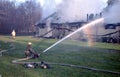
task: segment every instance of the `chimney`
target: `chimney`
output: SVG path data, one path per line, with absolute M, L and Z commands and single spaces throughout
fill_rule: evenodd
M 102 16 L 102 12 L 100 12 L 100 19 Z
M 87 14 L 87 23 L 89 20 L 89 14 Z

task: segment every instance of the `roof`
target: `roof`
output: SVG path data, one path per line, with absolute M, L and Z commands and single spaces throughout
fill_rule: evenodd
M 86 23 L 88 22 L 69 22 L 67 23 L 51 23 L 51 26 L 61 26 L 65 24 L 71 26 L 81 26 Z M 36 25 L 36 26 L 41 27 L 45 27 L 46 25 L 46 23 L 39 23 L 37 24 Z

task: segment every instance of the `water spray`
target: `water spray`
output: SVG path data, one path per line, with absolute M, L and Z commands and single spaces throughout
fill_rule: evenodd
M 97 19 L 87 24 L 82 26 L 82 27 L 79 28 L 75 31 L 66 36 L 60 40 L 49 47 L 42 52 L 44 53 L 50 49 L 55 46 L 69 37 L 78 32 L 85 28 L 87 28 L 87 27 L 95 25 L 97 23 L 104 21 L 104 18 L 101 18 Z

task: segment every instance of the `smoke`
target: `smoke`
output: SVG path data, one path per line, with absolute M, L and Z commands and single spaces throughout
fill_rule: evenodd
M 42 7 L 43 11 L 43 16 L 42 17 L 44 18 L 50 15 L 55 12 L 56 6 L 55 0 L 44 0 L 44 3 Z
M 58 10 L 58 17 L 60 17 L 59 21 L 60 20 L 62 22 L 66 22 L 81 21 L 86 21 L 87 14 L 92 14 L 90 13 L 97 14 L 103 11 L 103 8 L 105 8 L 107 4 L 105 1 L 101 0 L 64 0 L 62 4 L 61 4 L 57 10 Z
M 108 9 L 105 13 L 104 15 L 105 19 L 105 23 L 120 23 L 120 8 L 119 10 L 120 6 L 120 0 L 111 0 L 111 1 L 108 7 L 106 8 Z

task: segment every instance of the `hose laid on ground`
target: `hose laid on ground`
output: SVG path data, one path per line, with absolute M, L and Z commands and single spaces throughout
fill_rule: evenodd
M 46 64 L 55 65 L 66 66 L 79 68 L 84 69 L 95 71 L 106 73 L 116 74 L 120 75 L 120 72 L 116 72 L 108 70 L 100 69 L 94 68 L 83 66 L 70 64 L 61 63 L 57 63 L 45 62 Z M 42 62 L 21 62 L 19 61 L 23 61 L 31 59 L 33 57 L 29 57 L 20 59 L 12 60 L 12 63 L 16 64 L 20 64 L 31 63 L 36 63 L 40 64 Z M 0 53 L 6 52 L 8 50 L 4 50 Z M 15 48 L 13 45 L 11 49 Z M 40 54 L 39 53 L 39 55 L 40 55 Z
M 27 62 L 19 62 L 22 61 L 31 59 L 31 57 L 26 57 L 28 58 L 16 59 L 18 60 L 13 60 L 12 63 L 17 64 L 25 64 Z M 29 61 L 29 63 L 30 63 L 30 62 Z
M 67 66 L 79 68 L 84 69 L 95 71 L 107 73 L 116 74 L 120 75 L 120 72 L 116 72 L 108 70 L 100 69 L 94 68 L 83 66 L 70 64 L 60 63 L 54 63 L 46 62 L 47 64 L 56 65 Z
M 4 52 L 8 51 L 6 50 L 1 50 L 0 52 L 0 56 L 2 56 Z
M 2 56 L 4 52 L 7 52 L 9 50 L 15 49 L 15 47 L 12 42 L 9 46 L 12 48 L 5 50 L 1 50 L 0 52 L 0 56 Z M 0 46 L 1 46 L 1 45 L 0 44 Z
M 100 69 L 94 68 L 83 66 L 70 64 L 61 63 L 57 63 L 45 62 L 47 64 L 51 65 L 55 65 L 66 66 L 79 68 L 84 69 L 95 71 L 106 73 L 116 74 L 120 75 L 120 72 L 116 72 L 108 70 Z M 21 61 L 27 60 L 32 58 L 30 57 L 26 58 L 25 58 L 14 60 L 11 62 L 15 64 L 20 64 L 31 63 L 35 63 L 40 64 L 42 62 L 18 62 Z

